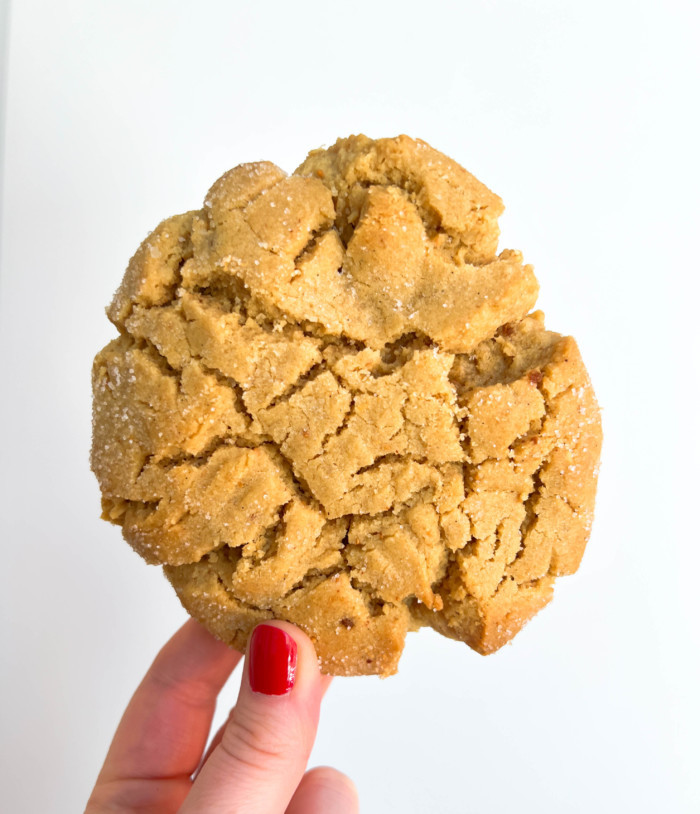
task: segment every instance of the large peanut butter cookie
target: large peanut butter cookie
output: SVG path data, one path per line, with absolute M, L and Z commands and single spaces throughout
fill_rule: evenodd
M 163 221 L 135 253 L 107 314 L 121 333 L 95 359 L 93 466 L 103 492 L 104 517 L 122 526 L 124 537 L 147 562 L 161 564 L 186 609 L 217 636 L 243 650 L 253 625 L 268 618 L 287 619 L 312 636 L 325 672 L 342 675 L 395 672 L 407 631 L 425 624 L 486 654 L 504 645 L 551 597 L 554 577 L 576 571 L 590 532 L 601 438 L 598 408 L 574 339 L 545 330 L 541 312 L 530 313 L 539 292 L 535 276 L 516 250 L 496 254 L 502 201 L 460 166 L 422 142 L 403 137 L 374 141 L 358 135 L 311 154 L 291 177 L 268 162 L 241 165 L 222 176 L 206 195 L 203 208 Z

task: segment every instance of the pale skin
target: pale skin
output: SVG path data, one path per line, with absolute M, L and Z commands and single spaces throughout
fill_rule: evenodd
M 323 767 L 305 771 L 317 729 L 321 700 L 332 679 L 320 673 L 312 642 L 301 630 L 285 622 L 269 623 L 284 629 L 298 644 L 296 683 L 286 695 L 267 695 L 251 691 L 246 660 L 237 703 L 205 752 L 218 695 L 242 656 L 217 640 L 191 619 L 163 647 L 133 696 L 121 720 L 84 814 L 274 814 L 358 814 L 357 792 L 350 778 L 332 768 Z

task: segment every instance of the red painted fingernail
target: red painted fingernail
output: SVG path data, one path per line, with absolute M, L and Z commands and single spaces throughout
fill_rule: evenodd
M 295 683 L 297 656 L 297 645 L 294 639 L 282 629 L 270 625 L 262 624 L 255 627 L 249 643 L 249 680 L 252 691 L 269 695 L 284 695 L 291 691 Z

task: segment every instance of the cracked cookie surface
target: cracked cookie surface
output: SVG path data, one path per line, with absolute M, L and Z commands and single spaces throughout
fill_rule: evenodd
M 93 368 L 94 411 L 92 465 L 102 489 L 104 517 L 121 526 L 125 539 L 147 562 L 161 564 L 186 609 L 219 637 L 243 651 L 254 624 L 270 617 L 299 624 L 313 638 L 324 672 L 342 675 L 395 673 L 407 631 L 425 624 L 486 654 L 505 644 L 551 597 L 554 578 L 576 571 L 590 533 L 601 439 L 598 407 L 575 341 L 547 330 L 535 305 L 538 287 L 532 270 L 515 250 L 496 253 L 502 201 L 464 169 L 423 142 L 402 137 L 374 141 L 358 135 L 312 153 L 291 177 L 269 162 L 240 165 L 222 176 L 208 192 L 202 209 L 167 219 L 140 245 L 107 312 L 121 334 L 97 355 Z

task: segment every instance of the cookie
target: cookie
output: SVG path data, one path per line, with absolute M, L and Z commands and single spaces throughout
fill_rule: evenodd
M 340 675 L 395 673 L 407 631 L 426 625 L 485 654 L 502 647 L 551 597 L 555 577 L 576 571 L 590 534 L 601 440 L 599 410 L 575 340 L 547 330 L 535 306 L 539 285 L 518 251 L 497 251 L 502 201 L 462 167 L 424 143 L 404 136 L 374 141 L 358 135 L 312 153 L 290 177 L 270 162 L 242 164 L 215 181 L 201 208 L 163 221 L 138 249 L 107 312 L 120 335 L 96 356 L 93 372 L 94 410 L 92 464 L 103 494 L 103 517 L 121 526 L 125 539 L 147 562 L 161 565 L 187 611 L 222 640 L 243 651 L 254 624 L 273 617 L 298 624 L 313 638 L 324 672 Z

